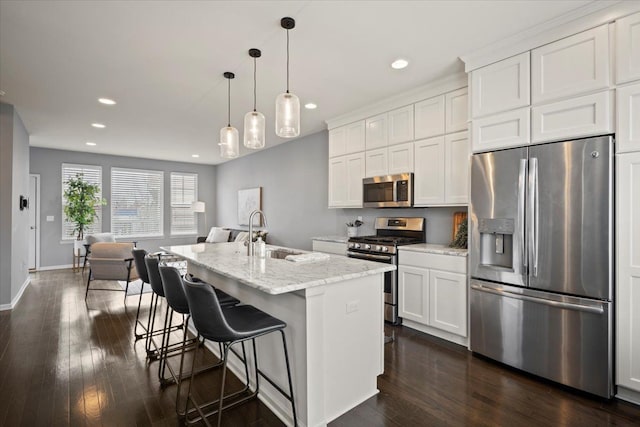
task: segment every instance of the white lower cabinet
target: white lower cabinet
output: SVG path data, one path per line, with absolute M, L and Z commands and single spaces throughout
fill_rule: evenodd
M 399 277 L 398 281 L 399 295 L 399 315 L 403 320 L 403 325 L 461 344 L 466 344 L 467 330 L 467 292 L 466 257 L 417 252 L 401 249 L 399 253 Z
M 329 159 L 329 163 L 328 178 L 329 182 L 328 197 L 328 206 L 331 208 L 344 207 L 362 207 L 362 180 L 365 174 L 365 156 L 363 152 L 355 154 L 337 157 Z
M 616 292 L 616 383 L 618 387 L 618 396 L 634 402 L 640 404 L 640 220 L 640 152 L 616 155 L 617 179 L 617 226 L 617 269 Z

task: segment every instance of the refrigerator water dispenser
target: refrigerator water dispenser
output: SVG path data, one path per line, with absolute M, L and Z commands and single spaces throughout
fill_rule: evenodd
M 480 264 L 485 267 L 503 268 L 513 270 L 513 247 L 514 241 L 513 236 L 515 228 L 513 219 L 496 219 L 480 218 L 478 225 L 478 230 L 480 234 Z

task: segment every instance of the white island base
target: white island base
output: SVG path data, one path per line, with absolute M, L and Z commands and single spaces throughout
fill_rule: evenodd
M 270 294 L 190 262 L 189 272 L 239 299 L 244 303 L 252 305 L 288 323 L 285 330 L 291 366 L 298 422 L 300 426 L 323 426 L 378 393 L 377 386 L 377 376 L 383 372 L 383 340 L 383 273 L 354 278 L 276 295 Z M 280 334 L 270 334 L 257 339 L 259 369 L 264 372 L 284 390 L 288 390 L 286 370 Z M 293 425 L 290 403 L 270 384 L 261 377 L 259 398 L 288 425 Z M 234 356 L 230 356 L 230 367 L 239 379 L 244 379 L 244 370 L 239 360 Z M 207 345 L 210 350 L 218 355 L 218 345 Z M 249 345 L 246 352 L 252 356 Z

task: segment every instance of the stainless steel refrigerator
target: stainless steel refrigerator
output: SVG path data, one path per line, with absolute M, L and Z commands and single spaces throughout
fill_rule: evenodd
M 544 144 L 473 155 L 471 171 L 470 242 L 470 346 L 472 351 L 542 377 L 607 398 L 612 396 L 613 258 L 614 217 L 613 212 L 613 136 L 605 136 L 577 140 Z

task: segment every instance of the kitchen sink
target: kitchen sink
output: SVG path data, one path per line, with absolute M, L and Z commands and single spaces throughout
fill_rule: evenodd
M 289 255 L 298 255 L 303 253 L 299 252 L 281 249 L 274 249 L 272 250 L 267 250 L 266 254 L 267 258 L 284 259 Z

